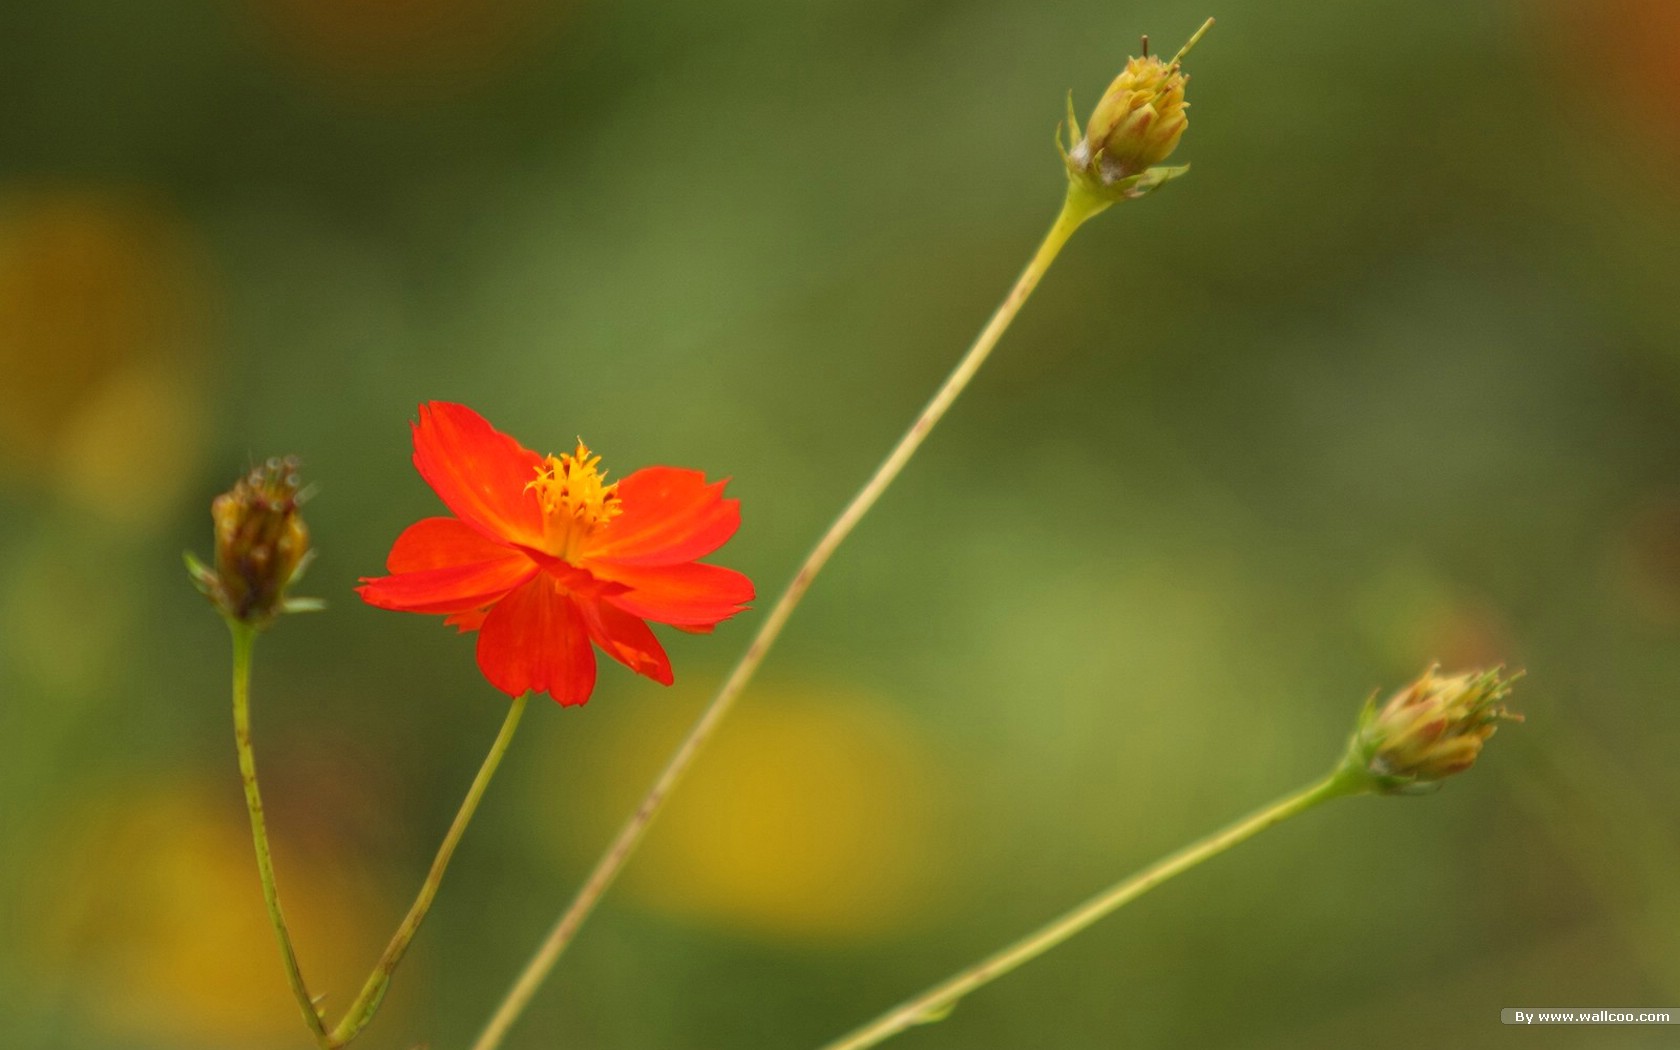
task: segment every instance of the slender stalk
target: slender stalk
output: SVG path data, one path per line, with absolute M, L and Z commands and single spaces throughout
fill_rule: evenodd
M 321 1017 L 304 981 L 283 914 L 274 873 L 251 741 L 249 694 L 252 654 L 256 631 L 251 625 L 229 619 L 233 640 L 233 665 L 232 688 L 234 721 L 238 758 L 252 831 L 258 868 L 271 923 L 276 934 L 289 983 L 308 1026 L 323 1049 L 331 1046 Z
M 499 732 L 475 777 L 435 857 L 417 896 L 355 1000 L 328 1038 L 328 1046 L 335 1048 L 348 1044 L 372 1018 L 380 1006 L 394 971 L 404 956 L 436 896 L 446 869 L 461 838 L 513 738 L 526 706 L 528 696 L 522 695 L 513 700 Z
M 625 864 L 669 795 L 756 672 L 791 615 L 824 565 L 900 473 L 937 423 L 976 374 L 1072 234 L 1085 222 L 1110 204 L 1072 186 L 1059 215 L 1017 281 L 964 356 L 878 468 L 822 536 L 770 610 L 747 649 L 590 874 L 586 882 L 522 972 L 475 1043 L 472 1050 L 490 1050 L 498 1046 Z
M 1331 799 L 1362 792 L 1370 788 L 1369 776 L 1356 767 L 1344 766 L 1322 780 L 1277 801 L 1125 879 L 1025 937 L 894 1008 L 850 1034 L 825 1046 L 822 1050 L 861 1050 L 878 1044 L 909 1027 L 943 1019 L 964 996 L 1065 941 L 1107 915 L 1159 885 L 1267 829 Z

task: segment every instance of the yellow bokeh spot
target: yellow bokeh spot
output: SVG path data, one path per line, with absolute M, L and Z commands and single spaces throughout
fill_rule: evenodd
M 58 445 L 56 480 L 60 492 L 82 508 L 118 524 L 141 525 L 165 519 L 185 496 L 185 488 L 197 479 L 205 428 L 200 391 L 160 366 L 136 365 L 114 374 L 65 420 Z
M 206 340 L 207 290 L 204 270 L 190 233 L 175 217 L 138 195 L 93 188 L 0 187 L 0 376 L 0 469 L 40 479 L 102 517 L 129 526 L 159 519 L 177 501 L 194 477 L 203 431 L 203 399 L 199 377 Z
M 949 869 L 950 845 L 943 833 L 948 784 L 941 762 L 912 722 L 878 701 L 836 690 L 755 690 L 730 717 L 672 799 L 623 878 L 628 895 L 651 908 L 760 935 L 807 941 L 859 941 L 903 931 L 928 919 Z M 681 733 L 693 711 L 685 706 L 665 733 L 654 734 L 640 717 L 606 748 L 613 782 L 596 797 L 616 802 L 594 814 L 590 839 L 602 843 L 625 811 L 615 803 L 642 791 L 667 750 L 653 743 Z
M 38 995 L 71 1003 L 90 1025 L 124 1041 L 251 1047 L 307 1043 L 296 1003 L 289 993 L 262 896 L 237 784 L 179 781 L 126 786 L 84 806 L 64 822 L 65 836 L 44 851 L 26 924 Z M 330 1001 L 342 1004 L 360 976 L 354 970 L 380 934 L 364 918 L 372 909 L 367 888 L 332 872 L 343 866 L 281 836 L 273 842 L 287 917 L 313 991 L 333 991 Z

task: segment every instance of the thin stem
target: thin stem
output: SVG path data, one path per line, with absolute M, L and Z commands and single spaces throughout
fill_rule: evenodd
M 896 1007 L 848 1035 L 826 1046 L 822 1050 L 859 1050 L 876 1045 L 914 1025 L 936 1021 L 946 1016 L 962 997 L 1054 947 L 1153 888 L 1269 828 L 1329 800 L 1369 789 L 1369 781 L 1358 770 L 1344 767 L 1308 787 L 1275 802 L 1132 875 L 1027 936 Z
M 330 1047 L 322 1019 L 304 981 L 283 914 L 274 873 L 251 741 L 249 694 L 252 654 L 256 632 L 250 625 L 231 620 L 229 624 L 233 639 L 233 710 L 238 757 L 260 876 L 271 923 L 275 932 L 290 985 L 307 1025 L 323 1048 Z
M 822 536 L 770 610 L 747 649 L 590 874 L 585 883 L 518 978 L 471 1050 L 490 1050 L 498 1046 L 632 854 L 664 802 L 757 671 L 794 610 L 831 556 L 878 500 L 981 367 L 1072 234 L 1085 222 L 1110 204 L 1072 186 L 1059 215 L 1033 257 L 970 348 L 879 467 Z
M 329 1046 L 335 1048 L 348 1044 L 372 1018 L 380 1006 L 394 971 L 404 956 L 436 896 L 446 869 L 463 834 L 512 740 L 526 706 L 528 696 L 522 695 L 513 700 L 499 732 L 481 765 L 435 857 L 417 896 L 358 995 L 329 1037 Z

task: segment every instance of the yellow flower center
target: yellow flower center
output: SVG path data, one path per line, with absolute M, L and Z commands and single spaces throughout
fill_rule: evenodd
M 535 490 L 545 513 L 545 533 L 550 551 L 562 557 L 569 555 L 576 540 L 588 535 L 614 518 L 622 511 L 617 482 L 606 484 L 604 471 L 599 468 L 601 460 L 579 439 L 576 450 L 572 454 L 550 455 L 537 469 L 537 477 L 526 485 L 527 490 Z

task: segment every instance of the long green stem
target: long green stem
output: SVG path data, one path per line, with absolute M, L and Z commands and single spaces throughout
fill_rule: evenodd
M 822 1050 L 861 1050 L 878 1044 L 909 1027 L 942 1019 L 964 996 L 1056 946 L 1112 912 L 1173 877 L 1286 820 L 1331 799 L 1368 790 L 1369 778 L 1360 770 L 1344 766 L 1327 777 L 1256 812 L 1130 876 L 1020 940 L 894 1008 L 850 1034 L 826 1046 Z
M 900 473 L 934 427 L 979 370 L 1069 238 L 1087 220 L 1107 208 L 1110 203 L 1071 188 L 1060 214 L 1015 284 L 961 360 L 879 467 L 821 537 L 769 612 L 745 652 L 599 861 L 578 893 L 524 969 L 473 1046 L 473 1050 L 491 1050 L 500 1043 L 634 851 L 662 805 L 755 674 L 792 613 L 824 565 Z
M 512 740 L 526 706 L 527 696 L 523 695 L 513 700 L 499 732 L 475 777 L 437 853 L 417 896 L 358 995 L 329 1037 L 329 1045 L 336 1048 L 348 1044 L 374 1016 L 388 987 L 392 974 L 402 959 L 436 896 L 446 869 L 463 834 Z
M 331 1047 L 323 1022 L 303 978 L 281 908 L 271 855 L 251 740 L 249 694 L 252 654 L 256 632 L 250 625 L 229 620 L 233 643 L 233 708 L 238 758 L 252 831 L 258 868 L 271 923 L 275 932 L 290 985 L 307 1025 L 323 1048 Z

